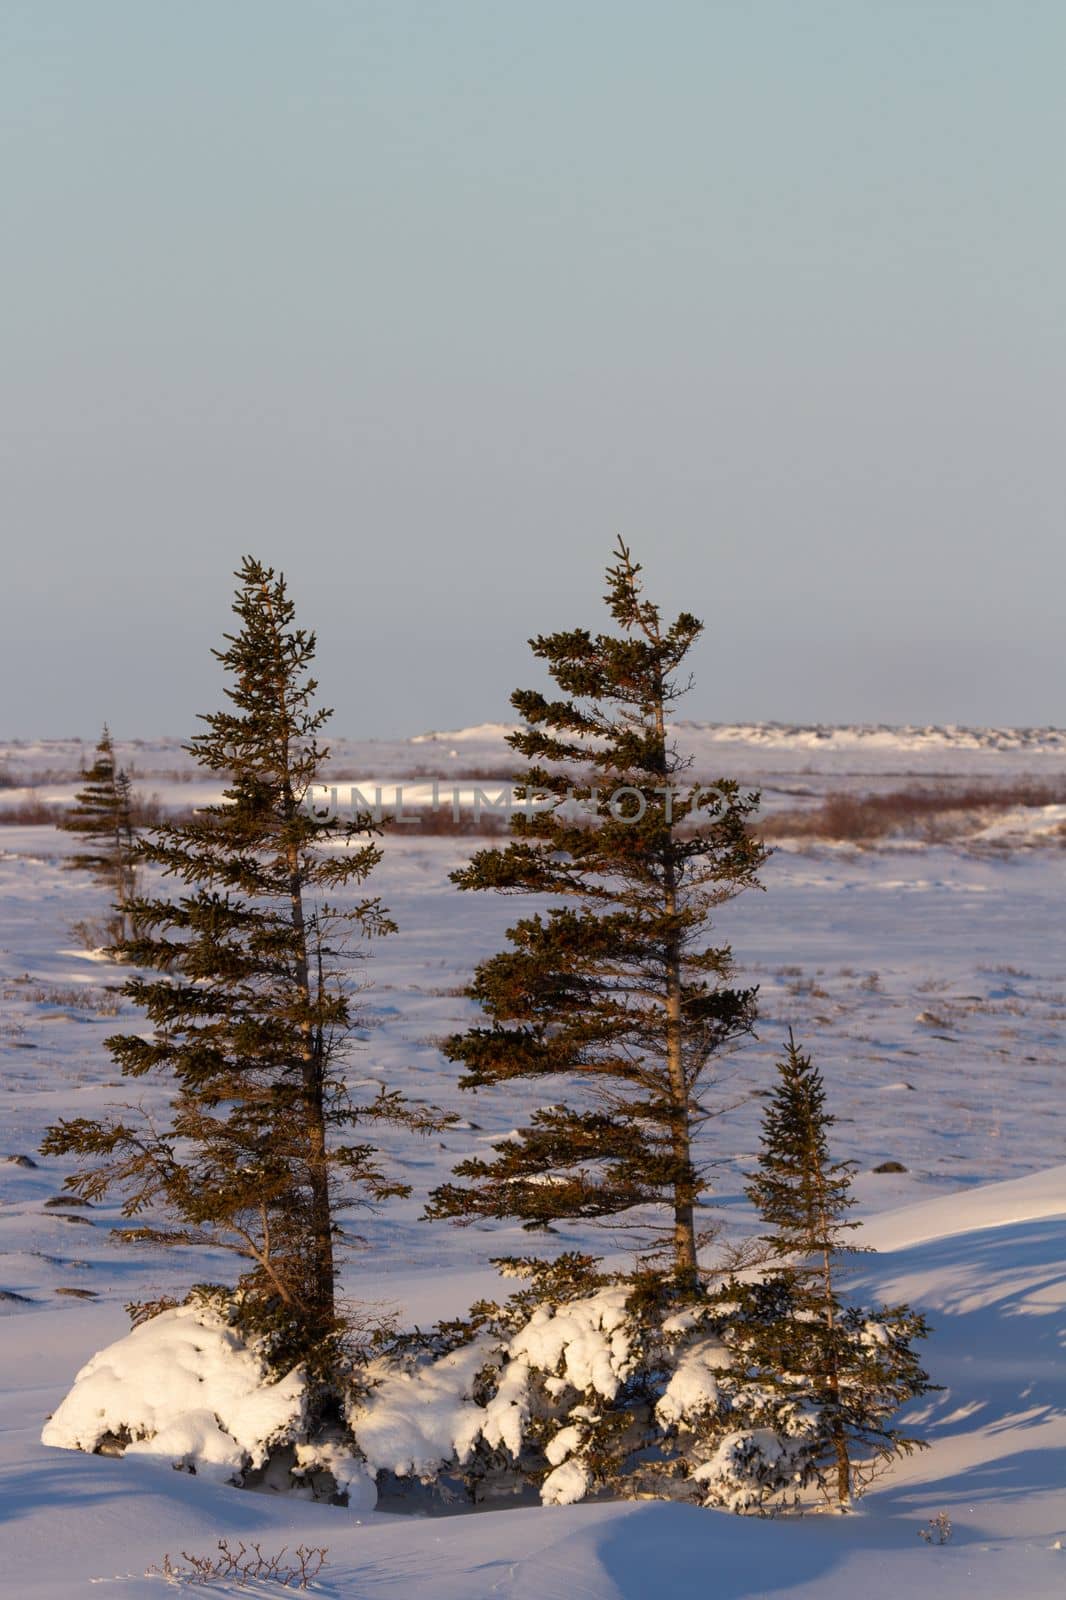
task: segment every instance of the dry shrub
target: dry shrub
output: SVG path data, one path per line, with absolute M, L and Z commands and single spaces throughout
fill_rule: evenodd
M 327 1547 L 297 1547 L 289 1560 L 287 1546 L 273 1556 L 264 1556 L 258 1543 L 247 1546 L 241 1541 L 233 1549 L 225 1538 L 217 1542 L 218 1554 L 201 1556 L 181 1551 L 187 1566 L 182 1567 L 173 1562 L 169 1554 L 165 1555 L 161 1567 L 148 1569 L 145 1576 L 161 1576 L 172 1584 L 206 1585 L 214 1581 L 231 1582 L 241 1587 L 254 1582 L 274 1582 L 285 1588 L 306 1590 L 327 1563 Z
M 898 834 L 921 837 L 934 842 L 971 830 L 975 816 L 1023 807 L 1040 807 L 1066 803 L 1066 782 L 1052 783 L 1022 779 L 1006 784 L 971 784 L 965 787 L 925 786 L 899 789 L 884 793 L 859 795 L 837 792 L 828 794 L 820 806 L 803 810 L 784 810 L 761 818 L 756 829 L 763 839 L 808 838 L 863 842 Z
M 520 768 L 504 766 L 494 767 L 469 767 L 456 762 L 453 769 L 445 774 L 439 764 L 435 766 L 421 765 L 405 766 L 401 773 L 384 776 L 380 780 L 386 789 L 397 784 L 403 785 L 415 782 L 440 781 L 443 790 L 455 784 L 464 785 L 489 782 L 510 785 L 520 781 L 516 775 Z M 343 783 L 367 786 L 373 771 L 373 761 L 361 767 L 326 765 L 319 781 L 328 785 Z
M 146 796 L 135 791 L 131 797 L 130 812 L 132 824 L 137 831 L 159 826 L 164 821 L 175 823 L 192 815 L 191 809 L 175 810 L 166 810 L 157 792 Z
M 65 814 L 68 808 L 62 804 L 45 802 L 37 799 L 29 799 L 7 806 L 0 807 L 0 825 L 19 826 L 56 825 Z
M 471 808 L 461 808 L 455 813 L 449 802 L 435 811 L 432 807 L 414 808 L 404 815 L 418 819 L 401 823 L 390 822 L 388 831 L 392 835 L 445 837 L 450 836 L 488 835 L 499 836 L 509 832 L 508 820 L 505 813 L 483 808 L 478 814 Z

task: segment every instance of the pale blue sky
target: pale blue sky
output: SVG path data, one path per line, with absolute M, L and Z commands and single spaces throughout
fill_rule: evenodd
M 599 623 L 602 568 L 619 531 L 645 562 L 653 595 L 707 619 L 687 714 L 711 718 L 1063 722 L 1064 582 L 1066 7 L 1058 0 L 735 0 L 447 0 L 5 0 L 0 10 L 0 125 L 4 219 L 0 441 L 3 539 L 0 735 L 92 733 L 105 716 L 119 734 L 183 733 L 220 699 L 210 648 L 227 624 L 232 569 L 246 550 L 285 567 L 304 621 L 319 631 L 322 687 L 346 735 L 396 734 L 505 716 L 510 688 L 536 679 L 524 641 L 532 631 Z

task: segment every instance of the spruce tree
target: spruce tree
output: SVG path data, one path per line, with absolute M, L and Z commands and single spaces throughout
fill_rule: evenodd
M 135 852 L 137 840 L 132 817 L 132 796 L 130 780 L 124 771 L 117 769 L 112 737 L 105 723 L 92 765 L 81 772 L 83 786 L 76 796 L 74 804 L 58 825 L 85 840 L 85 847 L 64 861 L 66 868 L 87 871 L 110 892 L 113 914 L 106 927 L 111 945 L 119 946 L 131 933 L 129 909 L 136 894 Z
M 707 1114 L 704 1095 L 714 1057 L 753 1027 L 757 992 L 734 986 L 730 947 L 708 942 L 711 911 L 753 883 L 765 853 L 746 826 L 759 798 L 724 780 L 697 795 L 684 780 L 690 766 L 671 738 L 673 705 L 689 685 L 677 676 L 702 627 L 686 612 L 669 625 L 643 596 L 638 567 L 620 540 L 605 597 L 616 632 L 557 632 L 530 640 L 563 697 L 518 690 L 511 701 L 526 725 L 508 738 L 528 764 L 520 782 L 529 805 L 513 817 L 513 837 L 505 847 L 480 850 L 452 877 L 461 889 L 546 896 L 562 904 L 517 922 L 508 932 L 509 947 L 479 966 L 469 993 L 481 1005 L 487 1021 L 447 1040 L 446 1054 L 466 1069 L 461 1084 L 474 1090 L 520 1078 L 543 1080 L 552 1102 L 489 1159 L 470 1158 L 431 1199 L 432 1216 L 517 1218 L 530 1227 L 570 1218 L 607 1219 L 653 1207 L 653 1247 L 646 1256 L 691 1291 L 699 1280 L 697 1206 L 706 1182 L 693 1150 L 693 1137 Z
M 247 557 L 239 571 L 234 611 L 241 625 L 215 654 L 228 675 L 230 708 L 202 718 L 208 727 L 186 746 L 205 770 L 228 779 L 222 802 L 198 809 L 192 820 L 158 826 L 143 839 L 138 858 L 177 885 L 173 895 L 139 899 L 133 908 L 139 934 L 125 946 L 126 959 L 159 975 L 132 977 L 124 992 L 147 1014 L 155 1032 L 115 1035 L 108 1047 L 127 1079 L 161 1074 L 174 1089 L 168 1126 L 124 1117 L 62 1120 L 46 1135 L 45 1152 L 88 1159 L 66 1185 L 87 1198 L 119 1190 L 129 1219 L 148 1218 L 127 1231 L 128 1238 L 225 1246 L 245 1261 L 236 1294 L 238 1324 L 247 1332 L 268 1332 L 280 1368 L 302 1361 L 328 1376 L 338 1353 L 336 1218 L 342 1204 L 370 1204 L 409 1190 L 388 1176 L 364 1125 L 389 1122 L 426 1130 L 438 1122 L 388 1089 L 363 1104 L 352 1100 L 343 1075 L 345 1047 L 358 1020 L 349 981 L 355 936 L 387 934 L 394 928 L 379 900 L 368 896 L 343 909 L 329 903 L 332 893 L 363 883 L 381 857 L 370 819 L 315 815 L 307 797 L 328 754 L 318 739 L 330 712 L 314 705 L 314 635 L 297 627 L 283 576 Z
M 819 1421 L 810 1465 L 822 1482 L 828 1473 L 836 1503 L 846 1509 L 865 1474 L 869 1459 L 884 1460 L 920 1446 L 889 1425 L 889 1419 L 902 1403 L 931 1387 L 910 1345 L 928 1332 L 924 1320 L 905 1305 L 869 1311 L 843 1303 L 839 1289 L 841 1259 L 856 1252 L 847 1235 L 859 1225 L 847 1220 L 854 1163 L 833 1161 L 827 1137 L 835 1119 L 827 1112 L 823 1075 L 790 1034 L 785 1054 L 778 1066 L 775 1092 L 764 1110 L 759 1164 L 747 1190 L 767 1230 L 762 1236 L 778 1266 L 756 1288 L 741 1291 L 753 1316 L 747 1325 L 746 1359 L 766 1368 L 772 1384 L 794 1395 L 797 1389 L 815 1406 Z

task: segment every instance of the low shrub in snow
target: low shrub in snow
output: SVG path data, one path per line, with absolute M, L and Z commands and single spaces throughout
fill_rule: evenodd
M 780 1368 L 767 1359 L 765 1333 L 779 1325 L 789 1281 L 778 1276 L 692 1294 L 656 1276 L 618 1281 L 598 1275 L 588 1258 L 570 1257 L 553 1264 L 502 1262 L 504 1269 L 532 1275 L 531 1287 L 502 1304 L 481 1303 L 466 1323 L 451 1324 L 370 1365 L 370 1390 L 349 1411 L 352 1434 L 371 1471 L 433 1483 L 457 1481 L 475 1501 L 535 1485 L 544 1504 L 568 1504 L 601 1492 L 680 1499 L 739 1512 L 794 1504 L 805 1490 L 822 1488 L 833 1455 L 840 1397 L 830 1405 L 813 1376 Z M 862 1398 L 870 1457 L 895 1452 L 878 1446 L 877 1430 L 900 1402 L 889 1375 L 914 1330 L 906 1312 L 853 1313 L 840 1330 Z
M 949 1542 L 952 1536 L 953 1528 L 950 1519 L 945 1512 L 941 1511 L 927 1521 L 926 1525 L 918 1529 L 918 1536 L 928 1545 L 943 1545 Z
M 187 1565 L 183 1567 L 166 1554 L 160 1567 L 148 1569 L 146 1576 L 161 1576 L 173 1586 L 189 1584 L 199 1586 L 214 1582 L 235 1583 L 238 1587 L 268 1581 L 284 1588 L 306 1590 L 327 1564 L 327 1547 L 298 1546 L 289 1558 L 288 1547 L 284 1547 L 275 1555 L 265 1557 L 258 1542 L 247 1546 L 239 1540 L 235 1547 L 222 1538 L 217 1544 L 217 1554 L 201 1556 L 183 1551 L 182 1555 Z

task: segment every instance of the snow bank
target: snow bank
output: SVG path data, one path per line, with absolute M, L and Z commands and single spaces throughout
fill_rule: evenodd
M 1023 1222 L 1066 1215 L 1066 1164 L 1061 1164 L 1028 1177 L 987 1185 L 912 1204 L 864 1221 L 861 1243 L 881 1252 L 899 1250 L 941 1238 Z
M 1001 845 L 1015 848 L 1040 845 L 1061 846 L 1066 840 L 1066 805 L 1050 804 L 1041 806 L 1016 806 L 972 835 L 974 843 Z
M 274 1383 L 269 1380 L 263 1362 L 218 1313 L 206 1307 L 189 1305 L 162 1312 L 97 1354 L 79 1372 L 71 1390 L 42 1430 L 42 1443 L 53 1447 L 94 1451 L 110 1437 L 128 1442 L 128 1453 L 159 1457 L 220 1482 L 238 1482 L 243 1469 L 263 1467 L 273 1445 L 293 1440 L 304 1421 L 305 1381 L 299 1370 Z

